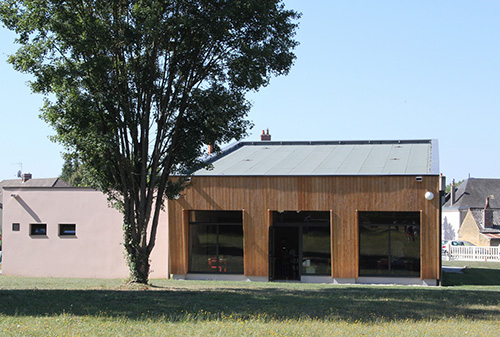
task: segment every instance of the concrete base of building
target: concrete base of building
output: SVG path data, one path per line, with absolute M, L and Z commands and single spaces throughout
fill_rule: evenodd
M 231 281 L 241 281 L 262 282 L 268 282 L 268 276 L 252 276 L 224 274 L 196 274 L 171 274 L 171 278 L 175 280 L 208 280 Z
M 433 279 L 382 277 L 370 277 L 348 278 L 334 278 L 327 276 L 302 276 L 300 282 L 305 283 L 341 284 L 362 284 L 385 285 L 412 285 L 433 286 L 437 286 L 437 280 Z M 171 278 L 175 280 L 209 280 L 234 281 L 268 282 L 269 280 L 267 276 L 249 276 L 241 275 L 219 274 L 172 274 Z
M 437 280 L 433 279 L 408 278 L 398 277 L 358 277 L 355 283 L 360 284 L 369 284 L 392 285 L 412 285 L 433 286 L 437 286 Z

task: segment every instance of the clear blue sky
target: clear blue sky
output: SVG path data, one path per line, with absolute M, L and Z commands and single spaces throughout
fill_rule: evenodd
M 285 0 L 286 6 L 303 13 L 296 39 L 300 42 L 296 63 L 288 76 L 273 79 L 268 87 L 248 96 L 254 105 L 249 117 L 255 125 L 248 139 L 258 141 L 261 130 L 269 128 L 273 140 L 364 140 L 387 139 L 439 139 L 440 170 L 449 180 L 471 177 L 500 178 L 500 1 L 377 1 Z M 60 174 L 62 164 L 61 147 L 47 139 L 54 132 L 38 118 L 42 97 L 31 94 L 25 83 L 29 80 L 28 76 L 16 72 L 4 61 L 17 47 L 12 43 L 15 36 L 4 28 L 0 28 L 0 124 L 0 180 L 14 178 L 21 162 L 24 172 L 31 172 L 36 178 L 53 177 Z

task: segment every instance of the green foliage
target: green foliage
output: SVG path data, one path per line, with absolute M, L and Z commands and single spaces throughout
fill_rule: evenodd
M 57 130 L 54 140 L 64 145 L 70 155 L 84 166 L 86 178 L 92 186 L 105 192 L 120 205 L 124 213 L 125 247 L 135 270 L 131 272 L 133 281 L 147 282 L 149 270 L 148 257 L 154 245 L 159 216 L 165 198 L 177 195 L 186 185 L 186 178 L 171 180 L 171 175 L 190 172 L 204 165 L 200 159 L 205 152 L 205 145 L 212 143 L 217 151 L 219 144 L 243 137 L 252 124 L 246 119 L 250 106 L 244 94 L 268 84 L 271 76 L 287 74 L 295 58 L 293 50 L 297 43 L 294 38 L 298 13 L 285 9 L 282 0 L 249 0 L 245 1 L 223 0 L 180 0 L 174 1 L 108 0 L 70 1 L 48 0 L 2 0 L 0 4 L 0 19 L 5 26 L 18 34 L 19 50 L 8 59 L 17 71 L 33 74 L 32 90 L 47 96 L 40 116 Z
M 447 185 L 445 189 L 445 193 L 450 193 L 451 191 L 451 185 L 452 187 L 451 183 Z M 455 188 L 456 188 L 462 184 L 465 180 L 461 180 L 457 182 L 455 182 Z
M 85 170 L 83 166 L 78 159 L 70 157 L 72 156 L 65 156 L 65 159 L 60 177 L 60 178 L 74 187 L 85 187 L 90 186 L 90 182 L 86 178 L 86 174 Z

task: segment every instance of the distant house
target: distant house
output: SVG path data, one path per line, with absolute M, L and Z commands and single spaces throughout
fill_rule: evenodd
M 442 208 L 442 235 L 444 240 L 459 240 L 459 230 L 463 223 L 470 209 L 472 218 L 477 218 L 478 214 L 484 209 L 486 198 L 489 198 L 489 206 L 495 213 L 500 210 L 500 179 L 469 178 L 457 187 L 453 187 L 447 198 L 447 200 Z
M 477 246 L 500 246 L 500 209 L 493 209 L 489 207 L 489 198 L 487 198 L 486 205 L 483 210 L 477 209 L 469 209 L 459 230 L 459 240 L 469 241 Z
M 277 142 L 268 140 L 259 142 L 241 142 L 210 159 L 212 167 L 195 172 L 190 187 L 179 198 L 168 202 L 170 271 L 174 278 L 187 279 L 201 279 L 321 282 L 338 283 L 376 283 L 435 284 L 439 276 L 440 248 L 439 215 L 439 173 L 436 141 L 425 140 L 407 141 L 367 141 Z

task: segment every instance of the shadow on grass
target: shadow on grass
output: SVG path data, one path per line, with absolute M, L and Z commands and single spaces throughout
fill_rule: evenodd
M 500 319 L 500 291 L 456 290 L 445 288 L 424 289 L 418 288 L 351 287 L 324 288 L 300 290 L 277 288 L 249 289 L 221 288 L 202 290 L 185 289 L 144 291 L 96 290 L 0 290 L 0 315 L 40 316 L 64 314 L 116 317 L 124 317 L 132 319 L 164 319 L 170 321 L 182 321 L 188 319 L 210 320 L 232 316 L 233 318 L 294 319 L 302 317 L 323 320 L 377 321 L 378 322 L 410 319 L 417 320 L 441 319 L 449 317 L 461 317 L 478 320 L 485 319 Z
M 500 269 L 473 268 L 465 268 L 462 273 L 449 273 L 443 272 L 443 286 L 450 286 L 467 285 L 500 286 Z

